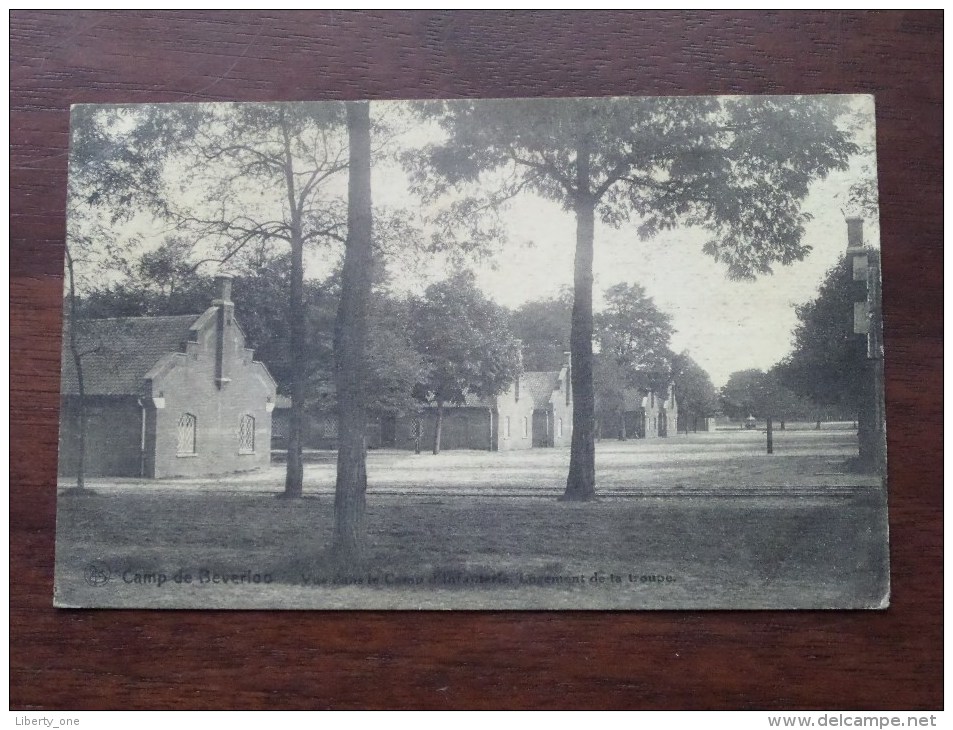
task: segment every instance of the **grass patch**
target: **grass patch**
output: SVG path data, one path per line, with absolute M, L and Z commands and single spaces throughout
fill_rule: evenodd
M 298 500 L 277 500 L 272 495 L 187 492 L 115 492 L 59 501 L 56 592 L 61 605 L 332 607 L 507 607 L 834 607 L 879 605 L 887 589 L 886 511 L 879 490 L 847 500 L 801 499 L 640 498 L 564 504 L 550 499 L 370 497 L 367 516 L 368 539 L 365 561 L 342 575 L 331 566 L 327 552 L 333 525 L 333 497 L 324 495 Z M 90 564 L 106 565 L 112 578 L 106 585 L 91 585 L 83 572 Z M 197 583 L 201 571 L 220 576 L 249 576 L 248 583 Z M 136 575 L 165 575 L 165 585 L 134 582 Z M 176 574 L 194 576 L 195 584 L 176 584 L 171 578 Z M 251 584 L 253 575 L 270 577 L 267 583 Z

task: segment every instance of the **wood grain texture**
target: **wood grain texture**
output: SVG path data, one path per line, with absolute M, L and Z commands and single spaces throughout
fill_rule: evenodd
M 12 12 L 11 17 L 11 708 L 756 708 L 935 709 L 942 705 L 942 12 L 726 14 L 689 13 L 370 12 Z M 491 96 L 863 92 L 876 94 L 882 215 L 893 605 L 885 612 L 417 613 L 58 611 L 51 606 L 68 109 L 71 103 Z

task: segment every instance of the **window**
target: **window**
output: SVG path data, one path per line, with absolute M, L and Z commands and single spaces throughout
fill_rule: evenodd
M 193 414 L 185 413 L 179 419 L 177 431 L 177 455 L 181 456 L 186 455 L 191 455 L 196 453 L 196 442 L 197 420 Z
M 239 454 L 253 454 L 255 451 L 255 418 L 250 415 L 242 415 L 239 426 Z
M 563 420 L 560 416 L 556 423 L 556 431 L 555 435 L 558 439 L 558 437 L 562 437 L 563 425 Z
M 522 424 L 522 438 L 528 438 L 528 418 L 524 416 Z
M 511 420 L 509 416 L 506 416 L 505 421 L 504 438 L 510 438 L 511 434 Z

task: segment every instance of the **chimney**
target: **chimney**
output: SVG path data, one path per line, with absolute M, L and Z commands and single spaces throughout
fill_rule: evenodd
M 230 381 L 225 352 L 227 336 L 227 331 L 232 327 L 234 306 L 231 300 L 231 294 L 232 276 L 225 274 L 219 274 L 214 277 L 218 293 L 218 297 L 212 301 L 212 306 L 217 308 L 216 322 L 215 379 L 216 385 L 220 390 Z
M 218 298 L 213 301 L 213 305 L 217 306 L 221 304 L 232 304 L 231 299 L 231 294 L 232 278 L 229 274 L 219 273 L 214 278 L 218 294 Z

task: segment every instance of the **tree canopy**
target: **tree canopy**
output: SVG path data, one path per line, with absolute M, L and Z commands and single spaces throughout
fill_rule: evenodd
M 621 423 L 620 437 L 625 438 L 624 411 L 627 391 L 653 391 L 661 394 L 666 392 L 671 380 L 671 360 L 670 339 L 673 332 L 671 317 L 659 310 L 641 285 L 620 283 L 605 291 L 606 307 L 594 317 L 594 338 L 600 350 L 594 361 L 593 375 L 596 414 Z
M 529 371 L 547 371 L 558 370 L 565 362 L 570 343 L 570 319 L 572 307 L 572 292 L 565 292 L 557 297 L 526 302 L 515 310 L 510 319 L 512 332 L 522 341 L 523 366 Z
M 636 218 L 642 239 L 678 225 L 704 227 L 711 235 L 703 250 L 725 265 L 729 277 L 741 278 L 770 273 L 775 263 L 787 264 L 802 259 L 810 249 L 802 240 L 809 215 L 800 209 L 812 182 L 834 169 L 844 169 L 856 146 L 837 120 L 847 109 L 847 102 L 837 97 L 683 97 L 657 98 L 584 98 L 569 100 L 524 99 L 483 101 L 461 100 L 422 104 L 423 111 L 437 119 L 447 137 L 410 161 L 417 186 L 433 197 L 454 190 L 458 217 L 498 209 L 507 200 L 527 190 L 561 205 L 576 216 L 576 248 L 571 339 L 574 401 L 573 436 L 565 499 L 589 499 L 595 496 L 592 280 L 595 219 L 616 227 Z M 459 194 L 489 177 L 497 183 L 492 193 L 484 193 L 480 201 Z
M 434 194 L 481 180 L 487 188 L 486 171 L 499 171 L 499 194 L 486 202 L 498 202 L 527 189 L 572 211 L 579 196 L 588 199 L 603 222 L 614 227 L 636 218 L 643 238 L 677 225 L 704 227 L 713 233 L 704 250 L 727 265 L 730 276 L 744 278 L 771 271 L 772 264 L 799 261 L 809 250 L 803 243 L 803 224 L 810 218 L 797 204 L 807 195 L 811 182 L 835 169 L 844 169 L 857 148 L 837 121 L 847 110 L 847 101 L 835 96 L 761 96 L 757 97 L 619 97 L 570 99 L 458 100 L 426 103 L 425 109 L 437 118 L 448 135 L 448 142 L 431 146 L 428 156 L 413 159 L 412 169 L 419 184 Z M 581 179 L 579 144 L 584 142 L 586 166 Z
M 410 307 L 413 340 L 423 359 L 425 376 L 417 385 L 415 391 L 420 401 L 437 405 L 438 415 L 434 453 L 439 451 L 440 420 L 444 404 L 463 404 L 468 394 L 482 398 L 490 398 L 506 390 L 521 370 L 519 343 L 510 330 L 507 311 L 488 299 L 478 288 L 471 273 L 463 272 L 428 287 L 423 297 L 412 299 Z
M 702 418 L 714 416 L 719 409 L 718 393 L 713 384 L 709 375 L 690 355 L 686 350 L 672 357 L 672 376 L 679 409 L 683 414 Z
M 519 344 L 510 331 L 505 310 L 487 298 L 477 287 L 472 273 L 463 272 L 427 288 L 424 296 L 411 301 L 410 312 L 414 340 L 428 367 L 426 378 L 419 383 L 422 396 L 428 402 L 462 404 L 468 392 L 479 397 L 492 397 L 504 391 L 520 371 Z
M 604 359 L 612 360 L 620 370 L 628 387 L 664 392 L 671 380 L 672 358 L 670 339 L 674 332 L 671 317 L 660 310 L 641 285 L 621 283 L 608 288 L 605 293 L 606 307 L 595 316 L 594 329 L 595 340 Z
M 868 395 L 868 385 L 858 374 L 863 372 L 867 357 L 867 344 L 865 336 L 854 334 L 854 303 L 858 294 L 858 287 L 866 285 L 853 280 L 852 262 L 846 257 L 829 271 L 815 299 L 797 307 L 798 323 L 794 332 L 794 345 L 791 355 L 778 366 L 782 382 L 797 393 L 820 404 L 843 408 L 856 414 L 861 404 Z M 874 267 L 879 259 L 879 251 L 871 248 L 866 252 Z
M 726 415 L 734 419 L 744 419 L 750 416 L 760 419 L 777 419 L 783 421 L 797 418 L 806 419 L 816 416 L 818 411 L 817 405 L 805 398 L 799 396 L 781 382 L 777 368 L 772 368 L 767 372 L 757 369 L 749 369 L 732 373 L 726 385 L 721 389 L 720 398 L 722 408 Z
M 750 416 L 757 418 L 765 415 L 762 407 L 764 403 L 762 396 L 762 389 L 765 377 L 764 371 L 757 369 L 749 369 L 741 371 L 737 371 L 731 374 L 726 384 L 722 387 L 719 395 L 722 409 L 726 415 L 733 419 L 744 419 Z

